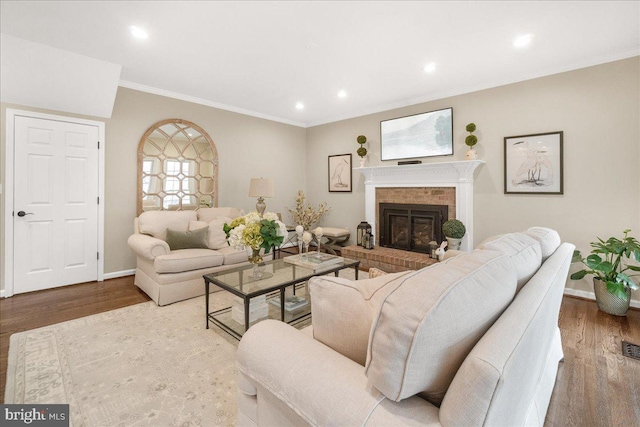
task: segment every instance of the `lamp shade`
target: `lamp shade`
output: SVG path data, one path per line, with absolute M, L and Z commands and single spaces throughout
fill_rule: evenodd
M 270 198 L 274 197 L 274 186 L 272 178 L 261 178 L 251 178 L 249 190 L 249 197 L 259 197 Z

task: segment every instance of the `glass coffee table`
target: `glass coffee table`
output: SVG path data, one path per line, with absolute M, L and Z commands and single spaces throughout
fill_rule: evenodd
M 311 317 L 311 306 L 306 282 L 312 277 L 334 273 L 337 278 L 340 270 L 351 268 L 355 269 L 355 279 L 357 280 L 360 261 L 345 258 L 340 262 L 316 269 L 305 267 L 287 262 L 284 258 L 263 262 L 262 278 L 253 277 L 254 267 L 250 265 L 204 275 L 206 303 L 206 328 L 209 329 L 209 321 L 220 327 L 235 338 L 239 340 L 252 324 L 271 317 L 294 325 Z M 232 306 L 210 312 L 210 288 L 212 284 L 235 296 Z

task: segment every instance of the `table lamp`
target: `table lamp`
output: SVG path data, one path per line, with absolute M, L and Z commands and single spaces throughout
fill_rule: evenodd
M 249 192 L 249 197 L 259 197 L 256 206 L 256 211 L 262 216 L 266 208 L 266 204 L 264 202 L 264 197 L 269 198 L 274 197 L 274 189 L 273 180 L 270 178 L 251 178 Z

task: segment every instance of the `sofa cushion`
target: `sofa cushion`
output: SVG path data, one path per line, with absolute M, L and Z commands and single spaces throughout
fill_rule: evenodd
M 185 232 L 174 230 L 170 228 L 167 229 L 167 243 L 171 250 L 198 248 L 208 249 L 207 241 L 208 233 L 208 227 L 199 229 L 185 231 Z
M 166 241 L 166 234 L 168 228 L 179 231 L 186 232 L 188 229 L 190 221 L 197 219 L 197 215 L 195 211 L 186 210 L 188 211 L 149 211 L 141 213 L 138 219 L 138 228 L 140 233 L 150 235 L 160 239 Z
M 349 280 L 344 278 L 328 276 L 322 276 L 314 277 L 309 280 L 309 289 L 311 297 L 313 334 L 314 338 L 361 365 L 365 365 L 367 354 L 367 349 L 372 321 L 383 298 L 400 283 L 401 279 L 416 272 L 408 272 L 404 271 L 362 280 Z
M 477 249 L 486 249 L 498 251 L 509 257 L 516 271 L 517 277 L 517 292 L 524 286 L 539 268 L 542 262 L 540 243 L 535 239 L 523 233 L 510 233 L 494 237 L 493 240 L 488 239 L 479 245 Z
M 245 250 L 240 250 L 232 248 L 227 245 L 227 246 L 217 250 L 218 253 L 222 254 L 224 258 L 223 265 L 227 265 L 236 264 L 248 261 L 248 252 Z
M 215 219 L 222 218 L 229 218 L 234 219 L 237 217 L 244 215 L 244 210 L 233 207 L 216 207 L 214 208 L 202 208 L 197 211 L 197 219 L 208 223 Z
M 157 273 L 175 273 L 188 271 L 218 266 L 223 265 L 224 256 L 216 251 L 208 249 L 180 249 L 172 252 L 166 255 L 161 255 L 155 258 L 154 263 L 154 267 Z
M 425 268 L 408 277 L 385 297 L 373 321 L 369 338 L 366 374 L 373 385 L 390 399 L 399 401 L 419 393 L 436 405 L 440 403 L 457 370 L 471 349 L 511 302 L 516 290 L 516 275 L 510 259 L 498 252 L 487 250 L 476 250 Z
M 227 237 L 223 228 L 225 223 L 231 222 L 230 218 L 221 217 L 213 220 L 208 223 L 204 221 L 190 221 L 189 230 L 195 230 L 204 228 L 208 228 L 207 248 L 211 249 L 220 249 L 228 247 Z
M 552 255 L 561 244 L 561 240 L 558 232 L 552 229 L 543 227 L 531 227 L 524 233 L 527 235 L 535 239 L 540 243 L 541 249 L 542 262 L 545 262 L 550 255 Z

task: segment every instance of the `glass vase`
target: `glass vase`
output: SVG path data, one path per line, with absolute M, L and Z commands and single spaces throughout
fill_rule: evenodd
M 258 279 L 262 277 L 263 273 L 263 268 L 260 264 L 262 263 L 263 259 L 260 253 L 260 248 L 256 249 L 252 247 L 252 253 L 248 260 L 253 266 L 253 269 L 249 277 L 254 279 Z
M 319 259 L 321 256 L 321 242 L 323 234 L 316 234 L 317 242 L 317 255 L 316 255 Z

